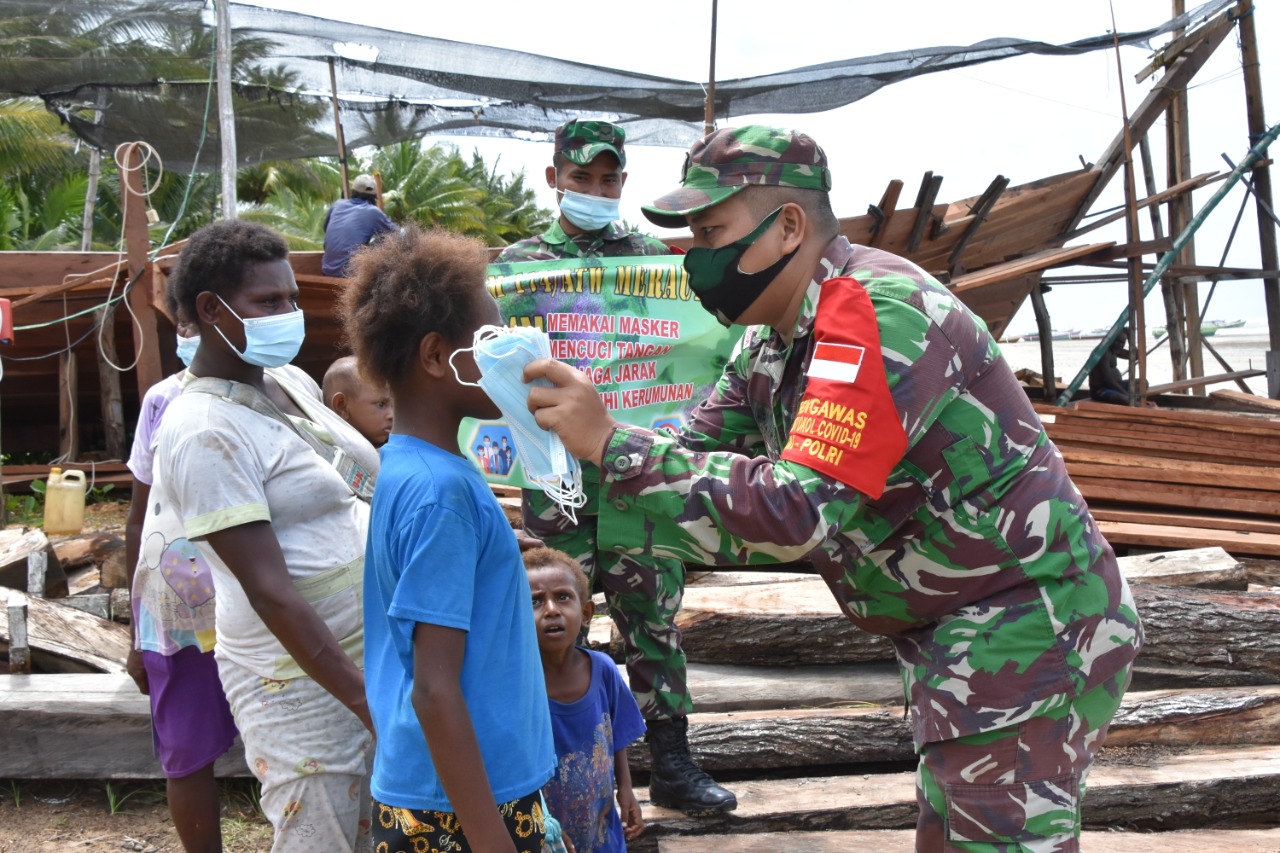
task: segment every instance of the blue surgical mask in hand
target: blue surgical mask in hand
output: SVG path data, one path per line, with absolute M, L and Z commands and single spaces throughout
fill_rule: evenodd
M 474 334 L 472 348 L 454 350 L 449 362 L 459 383 L 480 386 L 499 409 L 511 431 L 526 478 L 544 491 L 566 517 L 576 522 L 575 510 L 585 504 L 580 463 L 566 449 L 558 435 L 539 426 L 527 405 L 531 386 L 555 387 L 547 379 L 539 379 L 527 384 L 523 379 L 524 366 L 533 360 L 550 357 L 549 337 L 535 327 L 481 326 Z M 470 349 L 481 374 L 479 383 L 469 383 L 461 379 L 453 362 L 453 357 Z
M 561 213 L 575 226 L 586 231 L 599 231 L 620 218 L 620 199 L 595 196 L 564 190 L 559 205 Z
M 200 343 L 200 335 L 185 337 L 179 335 L 176 339 L 176 349 L 177 355 L 184 365 L 189 366 L 195 355 Z

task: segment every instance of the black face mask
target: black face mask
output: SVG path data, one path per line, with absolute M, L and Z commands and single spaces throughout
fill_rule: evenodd
M 784 255 L 769 267 L 754 273 L 743 272 L 739 266 L 742 256 L 774 223 L 782 208 L 780 207 L 762 221 L 752 232 L 732 243 L 719 248 L 692 248 L 687 250 L 683 263 L 692 290 L 698 295 L 703 307 L 725 326 L 732 325 L 755 302 L 792 258 L 799 247 Z

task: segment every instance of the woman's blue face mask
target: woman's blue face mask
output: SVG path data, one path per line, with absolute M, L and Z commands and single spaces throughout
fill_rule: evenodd
M 274 368 L 287 364 L 296 357 L 305 338 L 304 314 L 299 308 L 287 313 L 262 317 L 242 318 L 218 295 L 219 300 L 235 318 L 243 324 L 245 339 L 245 349 L 242 353 L 226 337 L 218 326 L 214 327 L 232 349 L 238 354 L 242 361 L 255 366 Z

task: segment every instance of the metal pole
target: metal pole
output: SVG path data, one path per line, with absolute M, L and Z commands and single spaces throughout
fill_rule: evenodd
M 215 0 L 217 33 L 216 50 L 216 75 L 219 109 L 219 133 L 221 144 L 221 170 L 222 214 L 224 219 L 235 219 L 237 214 L 237 200 L 236 179 L 237 161 L 231 69 L 232 45 L 229 6 L 229 0 Z
M 1246 99 L 1247 120 L 1250 143 L 1255 144 L 1266 132 L 1253 4 L 1252 0 L 1240 0 L 1237 6 Z M 1273 270 L 1280 264 L 1275 225 L 1267 213 L 1272 206 L 1272 192 L 1268 160 L 1255 161 L 1252 173 L 1253 192 L 1256 201 L 1262 269 Z M 1273 276 L 1264 279 L 1264 291 L 1269 333 L 1269 350 L 1266 356 L 1268 397 L 1280 400 L 1280 280 Z
M 331 87 L 331 97 L 333 110 L 335 130 L 343 191 L 343 198 L 350 198 L 350 191 L 347 156 L 343 129 L 337 92 L 335 64 L 333 57 L 329 57 L 328 62 Z
M 716 47 L 718 0 L 712 0 L 712 10 L 710 48 L 710 56 L 708 82 L 704 110 L 704 134 L 708 135 L 713 132 L 715 121 L 715 91 L 716 69 Z

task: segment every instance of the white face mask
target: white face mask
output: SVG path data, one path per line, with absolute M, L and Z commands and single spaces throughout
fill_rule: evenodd
M 585 505 L 580 464 L 565 448 L 558 435 L 539 426 L 528 406 L 529 390 L 534 385 L 553 386 L 543 378 L 527 384 L 522 380 L 525 364 L 540 358 L 550 358 L 549 337 L 535 327 L 506 327 L 489 325 L 480 327 L 474 334 L 472 347 L 455 350 L 449 361 L 459 384 L 480 386 L 499 409 L 511 431 L 526 478 L 541 488 L 566 516 L 576 523 L 576 508 Z M 470 350 L 481 373 L 479 384 L 461 380 L 453 361 L 454 355 Z

